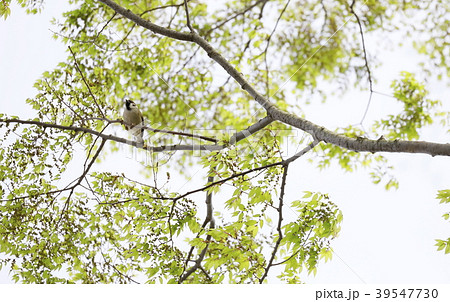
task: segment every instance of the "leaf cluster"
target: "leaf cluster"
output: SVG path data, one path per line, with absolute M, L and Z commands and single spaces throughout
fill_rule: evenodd
M 449 254 L 450 252 L 450 238 L 446 239 L 447 240 L 436 239 L 436 242 L 435 247 L 436 245 L 438 251 L 442 250 L 446 253 L 444 254 Z M 436 198 L 441 201 L 439 202 L 441 203 L 450 203 L 450 190 L 440 190 L 438 193 Z M 446 220 L 450 220 L 450 212 L 443 214 L 443 218 Z

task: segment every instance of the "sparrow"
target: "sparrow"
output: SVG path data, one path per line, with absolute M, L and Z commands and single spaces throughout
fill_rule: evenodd
M 136 142 L 141 144 L 144 142 L 143 137 L 143 131 L 142 127 L 144 126 L 144 120 L 143 116 L 141 112 L 137 106 L 133 101 L 126 99 L 125 102 L 125 107 L 123 113 L 123 120 L 125 124 L 125 128 L 130 131 L 135 138 Z

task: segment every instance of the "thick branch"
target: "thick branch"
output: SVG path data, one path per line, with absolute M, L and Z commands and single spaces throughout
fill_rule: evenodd
M 325 128 L 315 124 L 309 121 L 283 111 L 277 108 L 273 107 L 268 110 L 268 112 L 274 119 L 303 130 L 311 134 L 316 140 L 325 142 L 351 150 L 361 152 L 370 152 L 374 153 L 379 152 L 406 153 L 422 153 L 434 156 L 439 155 L 446 156 L 450 156 L 450 144 L 435 143 L 423 141 L 402 141 L 398 140 L 392 141 L 388 141 L 383 139 L 371 140 L 364 138 L 352 138 L 337 134 Z
M 205 202 L 207 207 L 207 211 L 205 221 L 206 223 L 206 221 L 210 223 L 210 228 L 214 228 L 215 226 L 215 221 L 213 215 L 212 195 L 212 194 L 213 193 L 209 192 L 206 197 L 206 201 Z M 209 176 L 208 178 L 208 182 L 211 183 L 214 181 L 214 177 L 213 176 Z M 206 225 L 202 226 L 205 227 Z
M 230 144 L 234 144 L 248 137 L 262 129 L 269 125 L 269 124 L 273 122 L 272 118 L 268 116 L 266 116 L 266 117 L 260 120 L 246 129 L 239 132 L 233 135 L 230 139 Z

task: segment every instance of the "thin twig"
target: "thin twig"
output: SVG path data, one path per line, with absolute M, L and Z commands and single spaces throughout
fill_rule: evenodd
M 89 157 L 90 156 L 92 151 L 95 146 L 95 145 L 100 138 L 101 137 L 97 136 L 90 147 L 85 160 L 84 165 L 84 169 L 86 169 L 86 167 Z M 103 128 L 99 133 L 101 134 L 107 129 L 108 125 L 104 126 Z M 104 142 L 102 145 L 103 146 Z
M 187 267 L 189 262 L 192 261 L 191 259 L 195 246 L 191 246 L 191 247 L 186 258 L 185 263 L 182 274 L 180 275 L 183 275 Z M 200 237 L 206 226 L 210 221 L 208 215 L 207 215 L 202 225 L 200 230 L 197 234 L 195 238 L 196 239 Z
M 309 238 L 313 230 L 313 228 L 311 228 L 307 236 L 305 238 L 304 236 L 303 242 L 297 250 L 290 256 L 284 260 L 280 262 L 271 265 L 273 266 L 271 267 L 281 265 L 285 263 L 297 255 L 303 249 L 305 244 Z
M 77 62 L 76 56 L 70 46 L 68 46 L 69 49 L 74 59 L 75 66 L 78 71 L 80 74 L 82 79 L 90 94 L 99 111 L 103 118 L 105 116 L 101 108 L 97 102 L 95 97 L 90 88 L 90 86 L 87 82 Z
M 207 278 L 211 280 L 208 273 L 202 268 L 201 264 L 206 254 L 212 236 L 209 233 L 204 241 L 208 243 L 200 253 L 194 265 L 190 269 L 180 276 L 178 283 L 182 283 L 193 273 L 198 269 L 200 269 L 206 274 Z M 202 230 L 209 222 L 209 229 L 215 229 L 215 221 L 213 215 L 212 192 L 208 192 L 206 198 L 205 202 L 207 207 L 207 211 L 205 221 L 202 226 Z M 185 262 L 185 266 L 187 266 L 193 251 L 193 247 L 191 247 Z M 210 176 L 208 178 L 208 183 L 212 183 L 214 181 L 214 177 Z M 200 231 L 196 238 L 198 238 L 201 231 Z
M 360 124 L 362 124 L 368 112 L 371 103 L 373 92 L 373 83 L 370 69 L 368 65 L 368 61 L 366 49 L 365 44 L 365 40 L 361 22 L 359 17 L 354 10 L 354 8 L 355 0 L 353 0 L 350 6 L 350 10 L 353 15 L 355 16 L 359 27 L 362 44 L 365 66 L 368 76 L 369 85 L 370 93 L 368 102 L 364 113 L 362 118 L 360 122 Z
M 70 201 L 71 197 L 73 194 L 77 186 L 79 186 L 84 179 L 94 163 L 100 154 L 106 142 L 107 141 L 103 139 L 101 142 L 99 147 L 97 151 L 94 155 L 87 167 L 86 166 L 82 174 L 78 179 L 76 183 L 71 187 L 69 195 L 66 200 L 58 220 L 56 223 L 55 227 L 56 229 L 59 224 L 59 223 L 62 219 L 64 213 L 68 208 Z
M 119 48 L 126 40 L 136 26 L 136 23 L 133 23 L 131 27 L 125 35 L 118 44 L 113 50 L 114 51 L 120 50 L 119 49 Z
M 266 95 L 268 96 L 270 95 L 269 78 L 269 69 L 267 59 L 267 54 L 270 43 L 271 40 L 277 28 L 280 21 L 288 6 L 290 2 L 290 0 L 288 0 L 277 19 L 277 20 L 274 27 L 271 32 L 266 41 L 266 46 L 263 52 L 264 54 L 264 59 L 266 70 Z
M 323 32 L 326 26 L 328 18 L 328 13 L 324 3 L 323 4 L 323 0 L 320 0 L 320 2 L 322 6 L 322 8 L 324 12 L 324 22 L 321 29 L 321 33 Z
M 268 1 L 269 0 L 257 0 L 256 2 L 249 6 L 237 12 L 235 12 L 235 14 L 225 19 L 210 29 L 205 33 L 205 36 L 207 36 L 213 31 L 221 27 L 228 22 L 237 18 L 238 16 L 243 15 L 259 4 L 262 3 L 263 3 L 263 8 Z M 260 17 L 261 19 L 262 15 L 260 12 Z
M 117 14 L 117 12 L 114 12 L 114 13 L 111 18 L 107 21 L 100 31 L 98 32 L 96 36 L 92 42 L 95 43 L 95 42 L 103 31 L 104 31 L 109 24 L 114 18 Z
M 184 0 L 183 3 L 177 4 L 173 4 L 161 6 L 155 7 L 148 10 L 144 11 L 141 13 L 140 14 L 141 18 L 144 14 L 146 14 L 153 11 L 169 8 L 174 8 L 174 7 L 178 9 L 179 8 L 184 5 Z M 187 2 L 191 1 L 192 0 L 187 0 Z
M 179 74 L 193 59 L 197 54 L 200 49 L 201 49 L 200 46 L 197 46 L 196 50 L 192 52 L 191 56 L 187 59 L 183 65 L 175 72 L 173 73 L 175 74 Z
M 207 195 L 206 203 L 207 205 L 207 214 L 199 232 L 197 234 L 195 238 L 199 238 L 201 234 L 204 230 L 206 226 L 211 220 L 213 218 L 212 213 L 212 209 L 211 200 L 208 200 L 208 196 L 210 195 Z M 185 267 L 182 274 L 184 273 L 185 269 L 190 261 L 191 261 L 192 254 L 194 250 L 195 246 L 191 246 L 185 261 Z M 213 177 L 209 177 L 208 179 L 208 183 L 210 181 L 212 182 L 213 181 Z M 209 202 L 209 206 L 208 204 Z
M 278 213 L 278 220 L 277 227 L 278 237 L 274 247 L 269 261 L 266 267 L 263 276 L 259 279 L 260 283 L 263 283 L 268 274 L 269 271 L 273 264 L 273 262 L 275 258 L 278 251 L 279 246 L 283 237 L 282 227 L 283 213 L 283 209 L 285 189 L 287 174 L 289 163 L 283 166 L 283 173 L 279 201 L 279 205 L 277 209 Z
M 61 103 L 63 103 L 66 107 L 72 111 L 72 113 L 80 119 L 82 119 L 80 114 L 75 111 L 72 107 L 67 104 L 61 96 L 62 95 L 59 95 L 55 89 L 48 83 L 47 79 L 44 80 L 49 88 L 50 89 L 52 90 L 53 94 L 54 95 L 59 99 Z
M 200 266 L 201 271 L 203 272 L 209 281 L 212 281 L 212 279 L 208 272 L 202 267 L 204 266 Z
M 128 280 L 136 284 L 140 284 L 141 283 L 133 279 L 127 275 L 121 272 L 116 266 L 117 265 L 112 264 L 109 260 L 107 260 L 102 250 L 101 253 L 105 262 L 108 266 L 113 268 L 119 275 Z
M 321 142 L 317 140 L 315 140 L 312 142 L 306 147 L 300 151 L 289 158 L 285 160 L 284 159 L 284 164 L 287 165 L 294 161 L 305 154 L 312 149 Z
M 158 133 L 162 133 L 173 134 L 175 135 L 188 137 L 201 139 L 207 141 L 218 143 L 218 140 L 214 138 L 200 135 L 188 133 L 184 132 L 167 130 L 161 129 L 157 129 L 145 126 L 142 126 L 142 129 L 152 131 L 150 132 Z
M 191 25 L 190 20 L 189 12 L 187 4 L 187 0 L 184 0 L 184 4 L 186 16 L 186 22 L 188 27 L 191 32 L 194 32 L 194 30 Z

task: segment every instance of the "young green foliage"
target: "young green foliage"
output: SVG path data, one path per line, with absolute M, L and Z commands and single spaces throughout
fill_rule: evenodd
M 286 145 L 294 141 L 303 147 L 311 133 L 292 139 L 292 126 L 272 121 L 254 133 L 244 132 L 267 114 L 242 85 L 236 82 L 197 44 L 163 36 L 141 26 L 99 1 L 74 1 L 71 9 L 53 21 L 56 38 L 68 46 L 67 59 L 36 81 L 37 94 L 26 101 L 37 113 L 30 122 L 0 112 L 0 267 L 11 267 L 13 281 L 27 283 L 225 283 L 271 282 L 264 278 L 277 266 L 281 266 L 280 280 L 290 283 L 302 282 L 302 272 L 316 273 L 320 259 L 331 259 L 330 241 L 339 234 L 342 213 L 326 194 L 306 192 L 301 200 L 283 202 L 294 210 L 295 217 L 286 218 L 281 192 L 286 182 Z M 315 1 L 239 1 L 230 0 L 221 5 L 213 1 L 187 1 L 191 26 L 258 91 L 282 110 L 294 113 L 309 103 L 308 93 L 325 95 L 321 83 L 334 83 L 341 91 L 353 86 L 365 87 L 367 57 L 360 44 L 360 30 L 348 2 L 343 0 Z M 443 1 L 423 6 L 423 1 L 369 1 L 354 3 L 364 30 L 385 33 L 397 30 L 397 15 L 428 9 L 432 16 L 427 15 L 421 25 L 437 27 L 433 34 L 437 39 L 418 42 L 419 51 L 430 56 L 437 67 L 448 71 L 447 47 L 442 42 L 446 28 L 439 7 Z M 421 128 L 433 122 L 439 103 L 428 99 L 426 87 L 405 71 L 393 85 L 395 98 L 403 104 L 403 110 L 376 123 L 372 134 L 383 139 L 419 139 Z M 374 183 L 384 182 L 386 188 L 398 187 L 386 159 L 378 154 L 359 153 L 330 144 L 322 144 L 310 151 L 320 168 L 326 168 L 335 162 L 348 172 L 368 166 Z M 189 33 L 184 1 L 140 1 L 114 1 L 120 6 L 146 21 L 154 22 L 165 30 Z M 159 158 L 120 136 L 120 120 L 124 98 L 135 99 L 146 121 L 146 143 L 151 147 L 193 146 L 191 150 L 176 153 L 166 152 Z M 132 180 L 129 171 L 118 173 L 108 170 L 117 164 L 106 155 L 122 154 L 127 147 L 152 159 L 154 164 L 142 167 L 143 180 Z M 202 188 L 179 188 L 173 178 L 185 180 L 191 166 L 203 168 Z M 352 126 L 335 131 L 364 143 L 365 133 Z M 18 0 L 31 13 L 39 12 L 43 0 Z M 11 0 L 2 0 L 0 4 L 0 17 L 9 17 Z M 195 148 L 206 142 L 198 134 L 218 141 L 205 146 L 217 149 Z M 438 249 L 449 252 L 449 241 L 438 240 Z M 237 142 L 230 141 L 235 133 L 244 133 L 245 138 Z M 448 192 L 442 190 L 438 198 L 448 200 Z M 290 94 L 298 96 L 296 105 L 290 101 Z M 79 165 L 75 158 L 84 156 L 84 164 Z M 178 136 L 165 130 L 184 133 Z
M 450 253 L 450 237 L 446 240 L 436 239 L 436 244 L 434 244 L 438 247 L 437 251 L 443 250 L 446 254 Z M 450 190 L 440 190 L 437 195 L 437 199 L 440 200 L 440 203 L 446 203 L 446 204 L 450 203 Z M 442 215 L 445 220 L 450 220 L 450 212 L 448 212 Z

